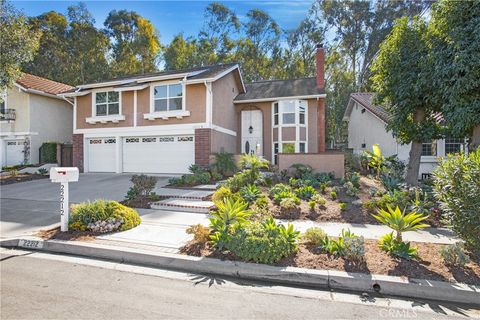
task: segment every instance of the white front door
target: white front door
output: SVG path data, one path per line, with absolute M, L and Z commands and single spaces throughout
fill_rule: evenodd
M 7 140 L 6 142 L 5 140 L 6 154 L 6 165 L 9 166 L 22 164 L 24 161 L 24 140 Z
M 186 135 L 173 135 L 170 136 L 127 137 L 123 139 L 123 172 L 134 173 L 165 173 L 169 174 L 176 173 L 188 173 L 189 166 L 195 163 L 194 151 L 195 153 L 194 137 Z
M 116 138 L 93 138 L 87 140 L 88 148 L 88 172 L 115 172 L 116 162 L 115 147 L 116 149 Z
M 241 120 L 242 148 L 241 146 L 242 153 L 255 154 L 259 156 L 263 156 L 263 116 L 261 110 L 245 110 L 241 112 Z

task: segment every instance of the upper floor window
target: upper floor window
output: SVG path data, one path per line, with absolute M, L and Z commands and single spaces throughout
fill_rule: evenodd
M 96 116 L 118 115 L 120 112 L 119 92 L 111 91 L 106 92 L 95 92 L 95 104 Z
M 306 118 L 307 102 L 303 100 L 282 100 L 284 101 L 275 102 L 273 105 L 273 121 L 274 125 L 306 125 Z
M 424 142 L 422 145 L 422 156 L 436 156 L 437 154 L 436 145 L 437 147 L 436 141 L 430 141 L 428 142 Z
M 183 88 L 181 84 L 170 84 L 168 85 L 164 85 L 154 86 L 154 93 L 153 97 L 154 101 L 154 111 L 157 112 L 167 111 L 182 110 L 182 106 Z
M 458 153 L 462 150 L 464 139 L 460 138 L 451 138 L 447 137 L 445 140 L 445 154 Z

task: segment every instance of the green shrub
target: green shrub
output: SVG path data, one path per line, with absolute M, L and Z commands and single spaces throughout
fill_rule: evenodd
M 277 225 L 273 220 L 269 219 L 265 223 L 253 222 L 244 225 L 244 226 L 235 228 L 227 245 L 227 249 L 239 257 L 246 261 L 253 261 L 259 263 L 274 263 L 285 257 L 290 255 L 297 250 L 297 241 L 299 232 L 294 230 L 291 224 L 287 228 L 282 225 Z
M 343 256 L 347 259 L 355 263 L 359 263 L 363 261 L 365 254 L 364 237 L 351 234 L 351 235 L 343 237 Z
M 297 201 L 299 205 L 300 203 L 300 201 L 296 195 L 292 192 L 288 192 L 284 191 L 285 192 L 282 192 L 275 194 L 273 200 L 275 204 L 279 205 L 283 199 L 287 198 L 291 198 L 295 200 L 296 203 Z
M 262 208 L 267 208 L 269 203 L 268 198 L 264 195 L 262 194 L 261 196 L 256 199 L 255 204 L 257 207 Z
M 320 185 L 319 183 L 319 188 L 321 193 L 324 194 L 326 193 L 326 190 L 328 186 L 328 183 L 321 183 Z
M 314 210 L 317 204 L 315 201 L 311 200 L 308 202 L 308 205 L 310 209 L 310 210 Z
M 280 207 L 283 209 L 289 210 L 293 209 L 297 209 L 300 203 L 300 201 L 297 197 L 293 196 L 292 197 L 288 197 L 284 198 L 280 201 Z
M 417 259 L 418 257 L 417 248 L 410 246 L 409 242 L 407 243 L 399 240 L 395 237 L 393 231 L 383 236 L 379 241 L 379 247 L 383 250 L 391 254 L 392 255 L 400 257 L 408 260 Z
M 40 158 L 42 163 L 57 163 L 57 143 L 55 142 L 43 142 L 40 148 Z
M 362 251 L 358 249 L 359 243 L 349 240 L 353 238 L 357 238 L 359 237 L 348 229 L 345 231 L 343 228 L 341 234 L 336 241 L 327 236 L 322 239 L 320 246 L 322 248 L 330 254 L 334 255 L 333 254 L 341 256 L 345 256 L 347 253 L 352 256 Z M 363 246 L 363 237 L 361 240 L 362 248 Z M 353 246 L 350 248 L 346 246 Z M 363 251 L 364 254 L 364 248 Z
M 311 199 L 313 196 L 313 195 L 317 194 L 317 191 L 311 186 L 306 186 L 302 187 L 295 189 L 295 193 L 297 196 L 298 197 L 302 199 L 307 200 Z
M 187 234 L 192 234 L 194 238 L 192 239 L 197 243 L 204 244 L 208 242 L 210 238 L 210 229 L 200 224 L 196 224 L 189 227 L 186 231 Z
M 354 187 L 358 189 L 360 188 L 360 174 L 356 172 L 351 172 L 346 175 L 347 179 L 347 181 L 351 182 Z
M 212 200 L 215 204 L 219 202 L 223 202 L 222 203 L 228 198 L 231 198 L 233 195 L 232 191 L 228 188 L 224 186 L 222 186 L 214 192 L 212 196 Z
M 152 192 L 156 185 L 157 181 L 156 177 L 149 176 L 143 174 L 139 175 L 133 175 L 130 181 L 134 184 L 132 188 L 141 196 L 147 196 Z
M 318 194 L 316 194 L 312 196 L 311 200 L 316 202 L 319 206 L 325 206 L 326 202 L 326 198 L 325 200 L 321 195 L 317 193 Z
M 241 197 L 248 203 L 251 204 L 255 202 L 261 195 L 261 192 L 256 185 L 249 185 L 248 186 L 242 187 L 239 192 Z
M 464 251 L 464 246 L 462 242 L 457 242 L 457 243 L 449 245 L 444 246 L 440 249 L 440 253 L 446 265 L 455 266 L 460 266 L 462 267 L 471 261 Z
M 330 198 L 331 196 L 332 200 L 336 200 L 337 198 L 337 192 L 335 191 L 331 191 L 330 194 Z
M 310 227 L 312 228 L 308 228 L 302 236 L 302 239 L 308 244 L 319 246 L 323 243 L 322 242 L 327 235 L 320 227 Z
M 345 211 L 347 208 L 347 203 L 340 202 L 339 204 L 341 211 Z
M 387 209 L 387 206 L 394 207 L 398 207 L 404 210 L 408 205 L 410 201 L 410 197 L 408 192 L 404 191 L 395 190 L 395 191 L 384 194 L 381 198 L 377 199 L 372 199 L 364 202 L 363 207 L 371 211 L 376 211 L 380 209 Z
M 354 186 L 352 182 L 346 182 L 344 185 L 345 191 L 348 196 L 352 197 L 356 197 L 359 191 L 359 189 L 358 189 Z
M 269 190 L 269 196 L 273 199 L 275 195 L 284 192 L 290 192 L 292 191 L 291 187 L 285 184 L 280 183 L 275 185 Z
M 458 155 L 450 155 L 447 159 L 440 161 L 439 165 L 434 171 L 434 194 L 452 227 L 454 231 L 459 237 L 465 241 L 465 246 L 470 250 L 476 253 L 480 253 L 480 165 L 480 147 L 466 155 L 462 154 Z
M 219 152 L 214 155 L 215 157 L 215 162 L 213 166 L 223 177 L 233 174 L 237 169 L 235 163 L 233 154 L 224 152 Z
M 115 201 L 98 200 L 94 202 L 86 202 L 72 206 L 69 224 L 73 230 L 92 229 L 94 225 L 100 222 L 105 222 L 106 225 L 109 222 L 120 222 L 116 228 L 108 231 L 115 231 L 118 229 L 122 231 L 128 230 L 140 224 L 141 220 L 137 212 L 133 209 L 122 205 Z
M 236 174 L 225 181 L 224 185 L 232 190 L 232 192 L 238 192 L 241 188 L 250 184 L 254 184 L 256 181 L 256 179 L 252 181 L 251 178 L 252 176 L 249 170 L 244 170 L 244 171 L 236 173 Z

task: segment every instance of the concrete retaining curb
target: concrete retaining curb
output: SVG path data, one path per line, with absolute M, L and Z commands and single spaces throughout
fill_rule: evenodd
M 31 239 L 6 239 L 0 241 L 0 247 L 19 247 L 27 249 L 105 259 L 118 262 L 135 264 L 184 271 L 193 273 L 218 275 L 258 281 L 268 281 L 286 285 L 298 285 L 316 288 L 344 290 L 366 292 L 376 292 L 386 295 L 452 302 L 456 303 L 480 305 L 480 286 L 416 279 L 406 279 L 398 277 L 357 273 L 352 273 L 330 270 L 316 270 L 292 267 L 281 267 L 250 263 L 230 261 L 201 257 L 197 257 L 168 253 L 155 252 L 124 247 L 115 247 L 91 243 L 50 240 L 35 240 Z

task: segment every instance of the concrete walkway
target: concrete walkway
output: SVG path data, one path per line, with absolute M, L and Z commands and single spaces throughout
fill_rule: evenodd
M 136 209 L 142 217 L 142 223 L 138 226 L 132 229 L 126 231 L 97 237 L 97 239 L 118 242 L 158 247 L 160 251 L 176 253 L 178 249 L 185 245 L 193 236 L 185 232 L 190 225 L 197 224 L 209 225 L 208 216 L 204 214 L 173 211 L 144 209 Z
M 383 225 L 361 224 L 335 223 L 328 223 L 330 222 L 321 223 L 310 221 L 297 221 L 277 220 L 283 224 L 292 223 L 296 229 L 303 233 L 309 228 L 314 227 L 320 227 L 330 236 L 340 236 L 342 229 L 349 229 L 354 233 L 367 239 L 378 239 L 384 235 L 391 232 L 391 229 Z M 442 244 L 451 244 L 459 241 L 451 230 L 444 228 L 427 228 L 419 231 L 413 231 L 404 233 L 402 238 L 406 241 L 423 242 Z

